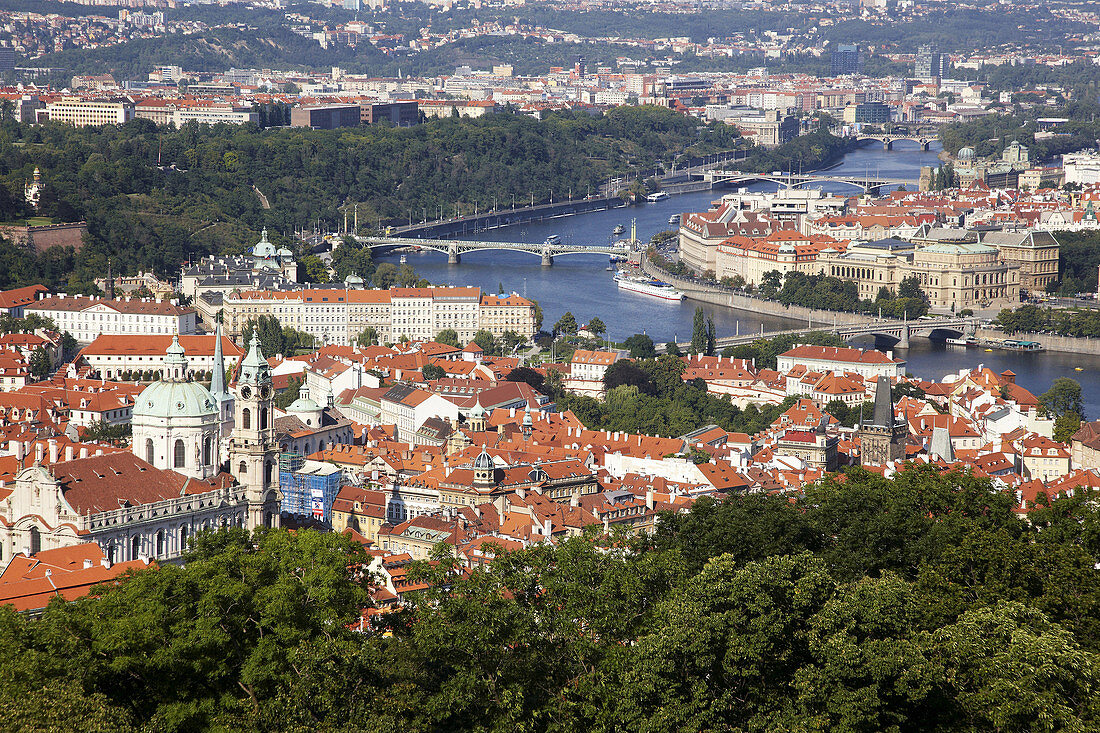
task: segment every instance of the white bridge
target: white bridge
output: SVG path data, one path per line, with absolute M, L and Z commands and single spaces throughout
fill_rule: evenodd
M 351 236 L 362 245 L 369 248 L 384 247 L 405 247 L 417 250 L 427 249 L 447 254 L 449 264 L 459 264 L 463 253 L 479 251 L 508 251 L 523 252 L 541 257 L 542 266 L 548 267 L 552 265 L 555 257 L 569 255 L 585 255 L 598 254 L 608 256 L 626 256 L 630 250 L 629 246 L 623 242 L 610 245 L 581 245 L 544 242 L 540 243 L 524 243 L 481 241 L 424 239 L 395 237 L 371 237 Z
M 916 186 L 919 182 L 915 180 L 874 177 L 868 178 L 820 174 L 801 174 L 779 175 L 758 174 L 733 171 L 715 170 L 705 174 L 704 179 L 717 184 L 746 184 L 764 181 L 775 183 L 785 188 L 792 189 L 801 187 L 807 184 L 821 182 L 846 184 L 860 188 L 867 192 L 890 186 Z

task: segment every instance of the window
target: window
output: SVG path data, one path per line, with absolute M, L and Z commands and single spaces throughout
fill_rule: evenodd
M 242 412 L 242 429 L 251 429 L 251 412 L 249 408 L 244 408 Z
M 153 464 L 154 458 L 154 444 L 152 438 L 147 438 L 145 443 L 146 461 Z
M 156 535 L 155 548 L 155 557 L 162 557 L 165 553 L 165 534 L 164 530 L 159 530 Z
M 212 440 L 210 436 L 208 436 L 204 439 L 203 452 L 203 465 L 208 466 L 212 464 Z
M 182 439 L 177 439 L 174 444 L 174 457 L 173 466 L 176 468 L 184 467 L 185 463 L 185 447 Z
M 239 465 L 238 478 L 242 478 L 247 472 L 247 465 L 245 461 L 241 461 Z
M 266 429 L 268 426 L 268 410 L 265 406 L 260 409 L 260 414 L 259 429 Z
M 141 539 L 140 535 L 134 535 L 131 539 L 131 560 L 138 560 L 141 548 Z

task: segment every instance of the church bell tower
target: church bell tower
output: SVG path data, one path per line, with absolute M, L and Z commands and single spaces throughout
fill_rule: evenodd
M 247 529 L 279 526 L 281 496 L 278 483 L 278 447 L 275 436 L 274 421 L 274 390 L 268 365 L 261 352 L 258 336 L 254 334 L 232 389 L 234 400 L 234 421 L 229 443 L 229 471 L 246 490 L 248 501 Z

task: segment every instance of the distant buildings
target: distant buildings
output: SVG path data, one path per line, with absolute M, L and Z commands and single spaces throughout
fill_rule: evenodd
M 943 78 L 950 75 L 950 57 L 938 51 L 934 45 L 924 45 L 919 48 L 914 67 L 914 76 L 921 79 L 938 78 Z
M 61 294 L 43 297 L 25 307 L 24 312 L 52 319 L 61 331 L 69 331 L 78 341 L 90 342 L 101 334 L 191 334 L 197 331 L 197 315 L 195 309 L 168 302 L 137 298 L 109 299 L 90 296 L 72 296 Z
M 846 44 L 841 44 L 832 52 L 831 59 L 831 75 L 835 77 L 838 76 L 858 74 L 862 68 L 862 59 L 858 45 Z
M 47 102 L 43 112 L 46 120 L 71 124 L 78 127 L 114 124 L 124 124 L 135 117 L 135 105 L 128 101 L 113 101 L 87 100 L 71 97 L 57 101 Z

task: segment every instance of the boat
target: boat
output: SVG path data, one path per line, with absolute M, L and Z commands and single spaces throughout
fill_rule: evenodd
M 1041 343 L 1033 341 L 1013 340 L 1006 340 L 993 344 L 999 348 L 1012 351 L 1041 351 L 1045 348 Z
M 980 345 L 978 339 L 972 336 L 968 337 L 960 338 L 947 338 L 945 342 L 949 345 L 969 347 L 975 347 Z
M 684 293 L 675 289 L 672 285 L 647 278 L 632 276 L 617 275 L 615 279 L 620 289 L 641 294 L 648 295 L 666 300 L 680 302 L 685 298 Z
M 407 262 L 407 255 L 402 254 L 399 260 L 401 265 L 402 264 L 406 264 Z
M 1079 367 L 1075 367 L 1074 370 L 1079 372 L 1083 371 L 1083 368 Z
M 560 235 L 552 234 L 545 239 L 544 244 L 549 245 L 555 245 L 560 244 L 561 240 Z
M 619 224 L 614 227 L 613 231 L 613 235 L 620 236 L 624 233 L 625 229 L 622 224 Z
M 646 196 L 646 201 L 652 203 L 658 202 L 667 199 L 671 197 L 667 192 L 661 191 L 657 192 L 653 193 Z
M 680 214 L 674 214 L 669 217 L 668 224 L 671 225 L 678 225 L 680 222 Z

